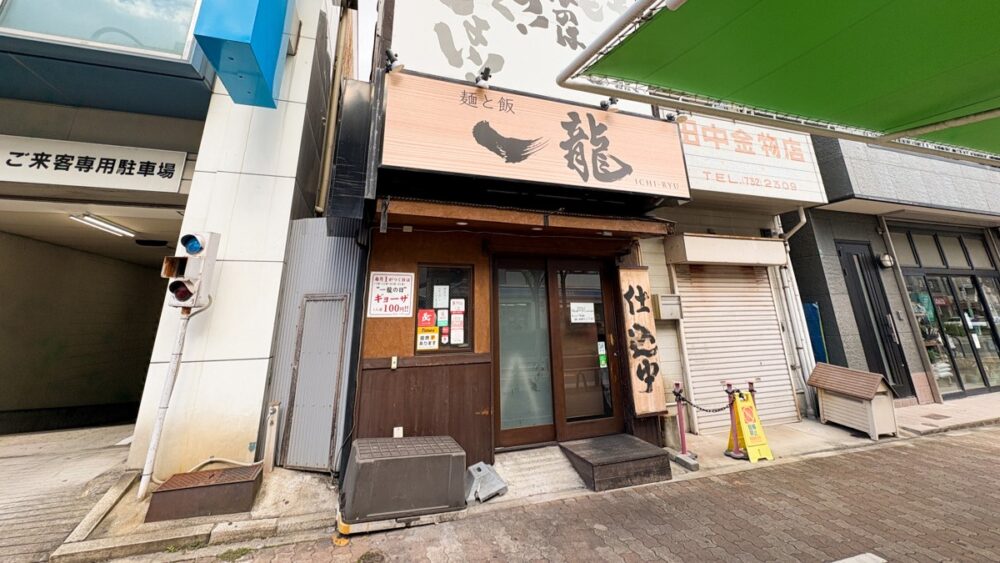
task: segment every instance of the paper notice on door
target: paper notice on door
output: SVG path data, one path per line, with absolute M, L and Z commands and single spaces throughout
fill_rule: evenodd
M 581 303 L 577 302 L 570 302 L 570 309 L 571 323 L 577 324 L 580 323 L 596 323 L 594 303 L 589 303 L 585 302 Z
M 440 309 L 436 311 L 436 325 L 440 327 L 447 327 L 449 323 L 449 311 L 446 309 Z
M 465 299 L 459 298 L 457 299 L 450 299 L 450 310 L 452 313 L 459 312 L 465 312 Z
M 457 313 L 453 310 L 451 314 L 451 328 L 464 328 L 464 323 L 465 313 Z
M 454 325 L 451 329 L 450 335 L 451 345 L 461 345 L 465 343 L 464 332 L 464 328 L 455 328 Z
M 606 354 L 606 344 L 604 341 L 600 341 L 597 343 L 598 355 L 602 355 Z
M 440 309 L 448 308 L 449 304 L 449 292 L 450 286 L 446 285 L 435 285 L 433 288 L 433 308 Z

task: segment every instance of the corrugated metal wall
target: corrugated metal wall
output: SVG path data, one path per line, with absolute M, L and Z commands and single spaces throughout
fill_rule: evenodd
M 350 313 L 353 309 L 355 285 L 361 250 L 353 238 L 328 237 L 325 218 L 293 220 L 288 246 L 274 351 L 268 390 L 268 403 L 279 402 L 281 406 L 278 430 L 278 464 L 285 465 L 289 450 L 295 467 L 325 471 L 337 467 L 337 457 L 344 432 L 343 415 L 346 398 L 345 390 L 353 327 Z M 297 401 L 309 400 L 313 406 L 295 411 L 294 433 L 290 433 L 286 427 L 299 339 L 299 324 L 305 319 L 302 308 L 307 295 L 346 296 L 344 303 L 347 320 L 342 330 L 324 331 L 342 338 L 343 342 L 329 342 L 332 351 L 336 351 L 339 368 L 323 372 L 312 370 L 299 372 L 298 378 L 311 378 L 305 382 L 300 381 Z M 338 445 L 337 452 L 330 453 L 330 443 Z M 286 434 L 290 436 L 289 444 L 284 443 Z M 327 404 L 330 408 L 316 408 Z
M 745 390 L 747 380 L 755 380 L 759 416 L 763 422 L 781 423 L 798 421 L 798 415 L 779 318 L 767 269 L 763 267 L 683 265 L 676 268 L 678 288 L 682 296 L 684 332 L 687 348 L 692 401 L 710 408 L 725 405 L 726 397 L 722 381 L 728 381 Z M 727 430 L 730 423 L 728 410 L 712 415 L 695 411 L 698 433 Z

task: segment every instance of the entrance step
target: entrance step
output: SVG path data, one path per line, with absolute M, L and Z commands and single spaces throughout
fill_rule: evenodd
M 496 454 L 494 467 L 498 473 L 508 484 L 508 492 L 497 500 L 507 501 L 541 495 L 547 495 L 586 490 L 584 484 L 565 455 L 557 445 L 545 447 L 500 453 Z
M 561 443 L 560 446 L 585 483 L 591 490 L 600 491 L 670 480 L 671 476 L 669 457 L 667 452 L 634 436 L 626 434 L 618 434 Z

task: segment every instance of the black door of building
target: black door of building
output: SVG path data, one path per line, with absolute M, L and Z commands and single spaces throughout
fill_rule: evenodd
M 870 245 L 865 242 L 838 242 L 836 244 L 848 291 L 867 362 L 869 371 L 883 375 L 898 397 L 907 397 L 913 394 L 908 369 L 885 292 Z

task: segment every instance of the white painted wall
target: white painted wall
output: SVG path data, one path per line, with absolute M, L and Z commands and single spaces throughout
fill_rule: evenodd
M 0 412 L 20 410 L 134 403 L 140 398 L 156 327 L 157 315 L 165 285 L 158 270 L 0 232 L 0 356 L 3 360 Z
M 306 107 L 321 11 L 326 14 L 329 49 L 333 49 L 339 11 L 329 0 L 298 0 L 298 11 L 302 24 L 298 53 L 287 60 L 276 110 L 235 105 L 219 82 L 212 97 L 181 232 L 204 230 L 222 233 L 213 286 L 214 306 L 190 321 L 185 353 L 164 428 L 155 473 L 159 479 L 180 472 L 211 456 L 253 461 L 270 359 L 290 217 L 297 190 L 303 189 L 309 178 L 297 177 L 307 112 Z M 179 310 L 164 306 L 128 463 L 134 469 L 142 466 L 179 318 Z
M 470 81 L 487 65 L 495 75 L 489 82 L 495 86 L 598 106 L 602 98 L 594 94 L 561 88 L 556 83 L 556 76 L 595 38 L 627 10 L 634 0 L 576 0 L 572 2 L 558 2 L 550 0 L 396 0 L 392 36 L 392 50 L 397 52 L 406 69 L 445 77 Z M 619 105 L 624 110 L 651 116 L 650 105 L 625 101 Z

